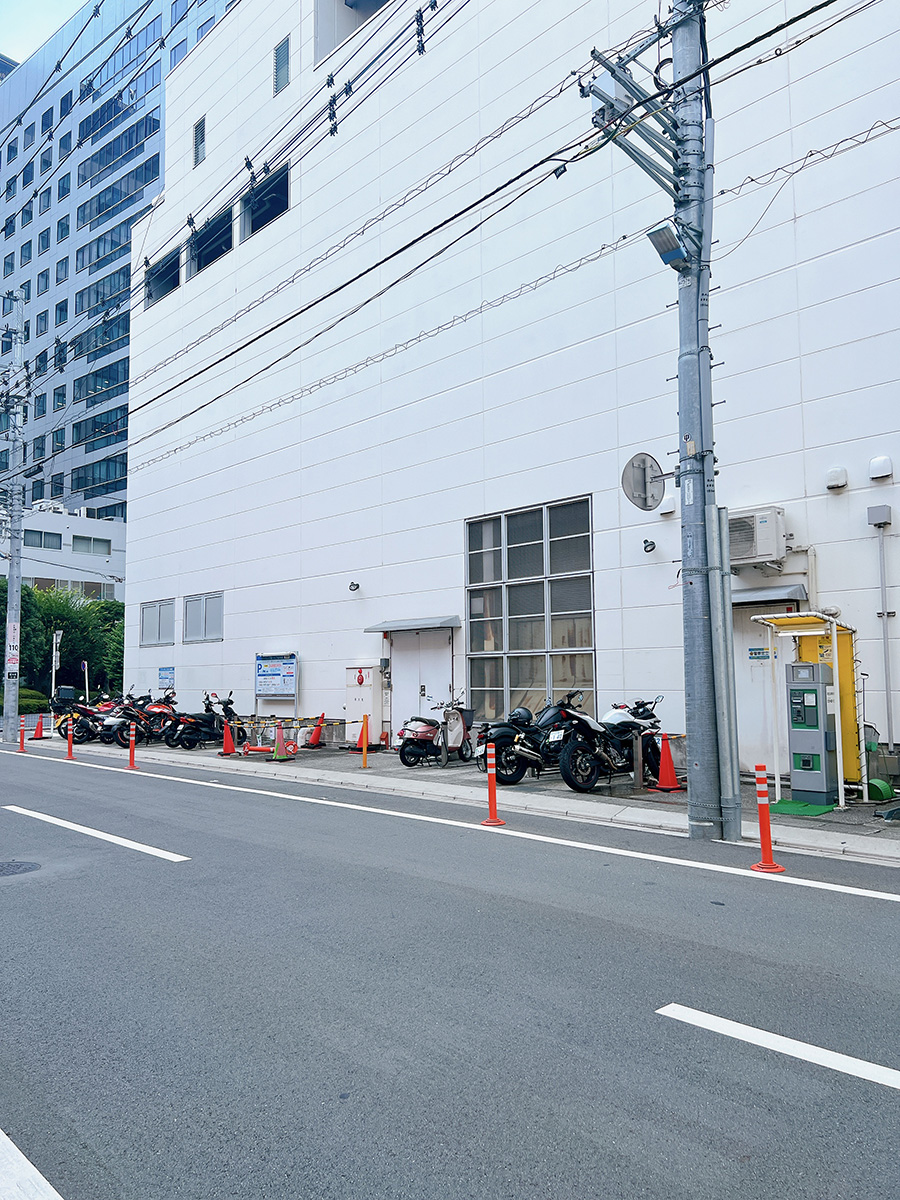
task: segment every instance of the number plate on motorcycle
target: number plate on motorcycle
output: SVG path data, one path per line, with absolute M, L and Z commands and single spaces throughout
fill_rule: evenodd
M 483 744 L 476 747 L 475 752 L 475 756 L 483 756 L 486 752 L 486 744 Z
M 548 741 L 553 742 L 559 741 L 563 738 L 565 730 L 556 730 L 549 733 Z

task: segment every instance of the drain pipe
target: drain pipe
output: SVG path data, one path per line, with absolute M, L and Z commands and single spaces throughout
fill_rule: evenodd
M 884 529 L 891 524 L 891 508 L 887 505 L 868 507 L 867 514 L 868 524 L 876 528 L 878 539 L 881 609 L 877 615 L 881 618 L 887 731 L 889 753 L 893 753 L 895 748 L 893 725 L 891 668 L 888 618 L 896 614 L 888 609 Z

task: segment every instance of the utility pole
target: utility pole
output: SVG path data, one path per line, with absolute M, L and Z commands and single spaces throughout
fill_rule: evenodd
M 594 121 L 605 133 L 596 149 L 609 142 L 621 149 L 674 201 L 674 218 L 647 234 L 663 261 L 678 272 L 679 357 L 678 372 L 679 483 L 681 504 L 683 627 L 689 835 L 694 838 L 740 840 L 741 822 L 731 614 L 727 511 L 716 505 L 708 315 L 712 234 L 713 123 L 703 68 L 705 61 L 704 0 L 672 0 L 672 17 L 635 48 L 614 61 L 594 51 L 592 56 L 605 73 L 581 90 L 595 99 Z M 641 53 L 671 34 L 673 87 L 661 88 L 657 70 L 653 92 L 638 84 L 630 67 Z
M 21 398 L 7 388 L 4 399 L 4 407 L 9 419 L 8 439 L 11 445 L 11 472 L 7 491 L 10 549 L 8 577 L 5 652 L 3 719 L 2 729 L 4 742 L 16 742 L 19 722 L 18 714 L 19 698 L 21 609 L 21 566 L 23 539 L 23 488 L 16 469 L 21 466 L 24 441 L 23 414 L 21 408 Z M 13 351 L 13 378 L 15 387 L 21 382 L 24 332 L 24 301 L 21 291 L 16 291 L 13 295 L 14 306 Z

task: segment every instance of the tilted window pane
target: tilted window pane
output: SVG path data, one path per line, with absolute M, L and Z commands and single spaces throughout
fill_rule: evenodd
M 550 585 L 551 613 L 559 613 L 587 611 L 592 610 L 591 589 L 591 581 L 589 575 L 567 579 L 553 580 Z
M 590 569 L 590 539 L 589 535 L 561 539 L 550 542 L 550 574 L 554 575 Z

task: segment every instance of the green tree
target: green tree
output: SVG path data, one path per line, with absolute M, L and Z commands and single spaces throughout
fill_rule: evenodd
M 106 635 L 101 619 L 92 602 L 72 591 L 59 589 L 34 592 L 46 636 L 51 639 L 54 630 L 63 630 L 60 648 L 60 665 L 56 676 L 57 684 L 72 686 L 81 694 L 84 686 L 84 673 L 81 668 L 82 659 L 87 661 L 92 692 L 105 688 L 108 682 L 105 663 Z M 39 678 L 44 690 L 50 691 L 50 663 L 48 654 L 44 668 Z
M 33 591 L 30 587 L 23 585 L 21 605 L 20 658 L 20 686 L 37 687 L 44 674 L 49 677 L 50 657 L 50 642 L 47 636 L 44 622 Z M 6 577 L 0 577 L 0 637 L 5 638 L 8 582 Z

